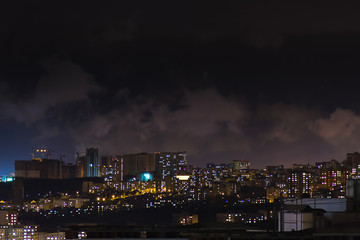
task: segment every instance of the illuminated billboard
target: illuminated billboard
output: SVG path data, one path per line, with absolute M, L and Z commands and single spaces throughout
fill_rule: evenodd
M 178 175 L 175 177 L 179 180 L 185 181 L 189 179 L 191 177 L 188 175 Z

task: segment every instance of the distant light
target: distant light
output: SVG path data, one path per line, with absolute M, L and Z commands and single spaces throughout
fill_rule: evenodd
M 13 177 L 7 177 L 5 176 L 1 178 L 1 182 L 11 182 L 15 180 L 15 178 Z
M 6 182 L 10 182 L 14 180 L 14 178 L 12 177 L 7 177 L 6 180 Z

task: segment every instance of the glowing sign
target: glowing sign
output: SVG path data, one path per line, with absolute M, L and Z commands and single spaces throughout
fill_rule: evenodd
M 191 177 L 188 175 L 177 175 L 176 178 L 180 180 L 185 181 L 189 179 Z

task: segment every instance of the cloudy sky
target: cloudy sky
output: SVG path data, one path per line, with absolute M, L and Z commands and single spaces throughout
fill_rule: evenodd
M 202 166 L 209 162 L 229 162 L 234 159 L 248 159 L 255 168 L 273 164 L 312 163 L 316 161 L 343 160 L 347 152 L 360 151 L 360 100 L 359 87 L 360 25 L 359 4 L 355 2 L 342 3 L 327 1 L 308 2 L 270 1 L 242 1 L 238 3 L 220 3 L 177 1 L 154 2 L 150 1 L 107 2 L 77 1 L 70 4 L 45 1 L 0 2 L 0 150 L 0 175 L 13 171 L 15 159 L 31 159 L 30 153 L 38 147 L 46 147 L 53 150 L 54 159 L 64 153 L 66 162 L 74 162 L 74 152 L 82 152 L 87 147 L 99 147 L 101 154 L 114 154 L 162 151 L 188 151 L 190 164 Z

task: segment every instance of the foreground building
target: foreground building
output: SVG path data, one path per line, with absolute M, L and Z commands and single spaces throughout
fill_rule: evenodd
M 38 240 L 38 227 L 33 225 L 29 225 L 21 226 L 23 225 L 19 225 L 15 226 L 0 226 L 0 239 L 22 240 Z

